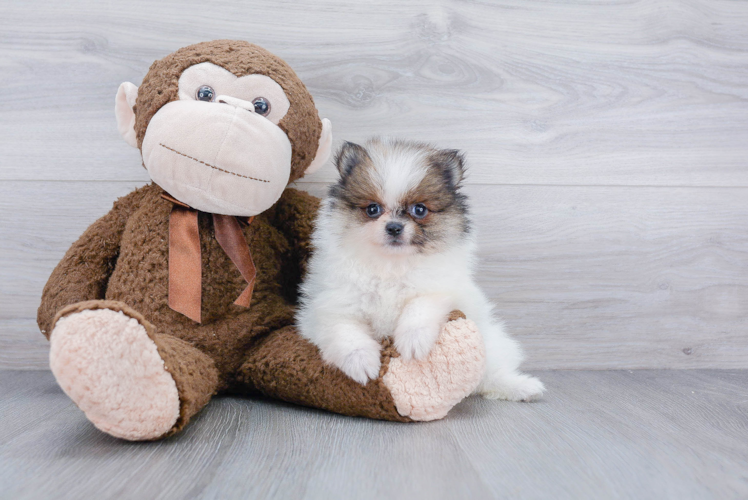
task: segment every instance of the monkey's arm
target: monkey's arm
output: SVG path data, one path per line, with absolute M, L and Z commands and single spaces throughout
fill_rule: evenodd
M 307 193 L 291 188 L 287 188 L 279 200 L 268 212 L 270 223 L 284 234 L 290 245 L 289 251 L 285 258 L 281 275 L 284 295 L 290 302 L 295 303 L 298 285 L 305 274 L 308 260 L 312 250 L 311 241 L 313 229 L 313 223 L 320 205 L 319 199 Z
M 53 271 L 43 291 L 41 302 L 37 314 L 37 323 L 42 333 L 48 338 L 53 327 L 52 322 L 56 314 L 62 307 L 87 300 L 104 299 L 107 284 L 119 254 L 120 240 L 128 218 L 139 206 L 146 192 L 153 189 L 151 184 L 135 191 L 116 201 L 110 211 L 91 225 L 69 249 Z

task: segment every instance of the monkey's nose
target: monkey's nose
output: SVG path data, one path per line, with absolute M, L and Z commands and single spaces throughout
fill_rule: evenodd
M 216 97 L 216 102 L 230 105 L 239 108 L 255 113 L 255 107 L 253 103 L 249 101 L 244 100 L 229 96 L 221 95 Z

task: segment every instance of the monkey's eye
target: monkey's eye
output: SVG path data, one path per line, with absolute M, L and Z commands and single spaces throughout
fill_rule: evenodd
M 214 101 L 215 94 L 214 89 L 207 85 L 203 85 L 197 89 L 196 94 L 196 99 L 201 101 L 210 102 Z
M 409 211 L 412 216 L 417 219 L 422 219 L 428 214 L 428 210 L 426 206 L 421 203 L 417 203 L 410 207 Z
M 371 218 L 375 218 L 381 215 L 382 211 L 381 207 L 379 204 L 373 203 L 368 205 L 365 209 L 367 216 Z
M 262 97 L 258 97 L 252 101 L 256 113 L 262 116 L 266 116 L 270 111 L 270 103 L 266 98 Z

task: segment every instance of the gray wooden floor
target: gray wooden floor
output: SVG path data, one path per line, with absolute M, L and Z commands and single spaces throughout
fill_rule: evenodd
M 454 409 L 445 420 L 426 424 L 400 424 L 350 418 L 275 402 L 224 397 L 213 401 L 181 435 L 158 443 L 131 443 L 115 439 L 96 430 L 56 385 L 49 371 L 0 371 L 0 498 L 135 498 L 330 498 L 353 499 L 382 498 L 433 499 L 437 498 L 668 499 L 713 498 L 748 498 L 748 371 L 730 370 L 620 371 L 536 371 L 550 389 L 545 400 L 526 405 L 469 398 Z

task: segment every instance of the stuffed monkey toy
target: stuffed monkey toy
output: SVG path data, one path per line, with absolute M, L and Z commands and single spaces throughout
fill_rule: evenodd
M 478 386 L 484 367 L 483 343 L 473 324 L 457 311 L 452 314 L 429 358 L 419 362 L 401 362 L 391 343 L 383 347 L 380 377 L 362 386 L 322 360 L 317 348 L 296 334 L 294 327 L 294 303 L 308 257 L 317 198 L 286 186 L 327 162 L 332 144 L 330 121 L 320 119 L 310 94 L 287 63 L 259 47 L 242 41 L 219 40 L 185 47 L 152 64 L 140 87 L 124 82 L 117 92 L 115 110 L 119 131 L 127 143 L 138 148 L 153 182 L 116 201 L 112 209 L 84 232 L 57 265 L 44 289 L 37 317 L 41 332 L 50 339 L 50 367 L 58 383 L 99 430 L 128 440 L 155 440 L 178 433 L 215 394 L 258 394 L 349 415 L 405 422 L 439 419 Z

